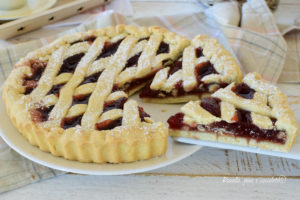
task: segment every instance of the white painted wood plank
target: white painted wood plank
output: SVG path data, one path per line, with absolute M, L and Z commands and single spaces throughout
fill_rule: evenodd
M 205 147 L 201 149 L 197 152 L 191 156 L 181 161 L 169 166 L 163 168 L 148 172 L 143 174 L 153 174 L 160 175 L 158 174 L 180 175 L 203 176 L 274 176 L 278 176 L 282 175 L 292 177 L 300 176 L 300 161 L 290 159 L 286 159 L 275 157 L 254 154 L 229 150 L 224 150 Z
M 145 200 L 160 199 L 169 200 L 180 199 L 225 199 L 223 200 L 241 199 L 299 199 L 300 193 L 299 187 L 300 179 L 268 178 L 246 178 L 200 177 L 176 176 L 145 176 L 141 175 L 119 176 L 92 176 L 70 175 L 65 175 L 36 184 L 30 185 L 14 191 L 2 194 L 1 199 L 10 200 L 18 200 L 39 199 L 47 200 L 54 199 L 64 199 L 80 200 L 85 199 L 141 199 Z

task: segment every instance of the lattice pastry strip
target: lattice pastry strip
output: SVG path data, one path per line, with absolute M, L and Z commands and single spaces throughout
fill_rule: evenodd
M 136 101 L 130 100 L 124 104 L 124 110 L 122 122 L 123 125 L 127 125 L 134 124 L 139 125 L 141 122 L 140 115 L 139 117 L 138 105 Z
M 123 72 L 119 74 L 118 79 L 117 77 L 116 85 L 123 90 L 126 90 L 128 94 L 131 94 L 145 85 L 152 77 L 156 71 L 164 67 L 164 63 L 169 62 L 175 59 L 180 55 L 180 49 L 184 48 L 189 42 L 183 39 L 182 42 L 177 42 L 181 40 L 175 39 L 176 43 L 172 44 L 165 43 L 166 37 L 163 33 L 157 33 L 150 36 L 147 42 L 144 43 L 145 39 L 139 42 L 133 50 L 133 52 L 139 52 L 137 53 L 131 53 L 130 59 L 128 61 Z M 144 82 L 140 86 L 135 88 L 130 83 L 134 82 L 135 80 Z M 170 37 L 176 38 L 172 33 Z M 141 52 L 140 49 L 144 49 Z
M 168 78 L 168 74 L 170 69 L 170 67 L 167 67 L 157 72 L 154 79 L 153 80 L 151 84 L 151 89 L 158 90 L 163 87 L 165 86 L 163 85 L 165 85 Z
M 136 77 L 140 78 L 141 77 L 145 76 L 145 74 L 147 74 L 151 71 L 152 63 L 154 57 L 156 53 L 163 38 L 164 37 L 160 34 L 156 34 L 158 35 L 154 35 L 150 36 L 149 41 L 144 49 L 143 53 L 141 55 L 140 59 L 139 59 L 137 68 Z
M 288 151 L 294 142 L 299 129 L 294 115 L 288 105 L 286 96 L 275 86 L 263 80 L 259 74 L 255 73 L 250 73 L 244 79 L 242 83 L 231 84 L 225 88 L 217 91 L 210 97 L 204 98 L 200 101 L 192 101 L 188 103 L 181 108 L 181 112 L 171 117 L 168 121 L 171 131 L 171 135 L 178 136 L 191 137 L 206 140 L 210 140 L 234 144 L 251 146 L 280 151 Z
M 30 94 L 33 99 L 37 100 L 44 97 L 49 91 L 51 88 L 53 84 L 55 77 L 59 70 L 61 65 L 62 65 L 64 54 L 66 50 L 66 48 L 67 47 L 63 46 L 53 53 L 50 59 L 49 60 L 47 67 L 44 72 L 40 79 L 38 86 L 33 90 L 31 94 Z
M 140 97 L 147 101 L 158 103 L 173 103 L 184 102 L 189 100 L 198 99 L 210 93 L 212 93 L 218 89 L 226 86 L 234 81 L 239 82 L 242 76 L 241 70 L 229 52 L 225 50 L 223 46 L 218 43 L 215 39 L 211 39 L 207 36 L 203 36 L 199 35 L 194 38 L 191 45 L 184 49 L 182 57 L 175 62 L 168 69 L 161 69 L 155 76 L 151 84 L 144 89 L 140 95 Z
M 124 71 L 119 74 L 116 80 L 115 85 L 119 89 L 123 90 L 126 89 L 127 94 L 131 94 L 139 88 L 134 88 L 134 83 L 131 89 L 131 83 L 138 79 L 140 83 L 142 78 L 145 83 L 152 77 L 147 75 L 152 75 L 158 69 L 163 67 L 163 62 L 166 60 L 170 60 L 175 59 L 179 56 L 180 52 L 189 42 L 185 39 L 174 34 L 171 34 L 161 29 L 156 30 L 156 28 L 150 29 L 151 32 L 153 29 L 154 34 L 144 33 L 140 35 L 138 34 L 134 34 L 138 40 L 138 41 L 130 53 L 130 55 L 124 68 Z M 118 49 L 119 45 L 127 36 L 126 34 L 116 35 L 113 30 L 108 37 L 111 42 L 106 42 L 104 46 L 104 50 L 91 65 L 88 69 L 86 76 L 93 76 L 96 74 L 101 74 L 106 67 L 110 65 L 110 63 L 113 58 L 114 52 Z M 139 62 L 146 64 L 152 64 L 141 76 L 138 71 L 142 69 L 146 65 L 141 65 L 138 67 Z M 172 43 L 165 43 L 165 41 L 168 41 L 173 38 Z M 74 45 L 85 43 L 88 43 L 83 41 L 75 44 Z M 155 49 L 154 46 L 154 42 L 157 42 Z M 161 38 L 158 41 L 157 38 Z
M 98 116 L 99 116 L 102 111 L 104 101 L 111 92 L 113 87 L 113 84 L 117 75 L 118 75 L 125 65 L 130 52 L 132 47 L 136 43 L 137 39 L 133 37 L 127 37 L 121 44 L 120 48 L 114 56 L 115 58 L 112 62 L 110 66 L 103 72 L 97 82 L 96 88 L 94 90 L 89 100 L 89 103 L 86 111 L 82 119 L 82 126 L 85 128 L 93 128 Z
M 84 53 L 86 53 L 90 47 L 90 44 L 87 42 L 80 42 L 70 46 L 67 51 L 64 55 L 64 59 L 65 59 L 69 57 L 73 56 L 77 54 Z
M 212 96 L 218 98 L 220 98 L 225 101 L 233 104 L 238 107 L 242 109 L 250 109 L 251 111 L 259 113 L 263 115 L 267 115 L 270 116 L 271 114 L 271 109 L 266 103 L 268 102 L 256 101 L 256 99 L 246 99 L 242 97 L 236 95 L 232 90 L 234 87 L 234 83 L 233 83 L 227 87 L 223 89 L 220 89 L 213 94 Z
M 196 87 L 197 83 L 197 79 L 195 75 L 195 69 L 196 55 L 195 48 L 192 46 L 190 46 L 186 48 L 183 53 L 183 61 L 182 66 L 183 70 L 183 87 L 185 91 L 190 91 L 194 89 Z
M 58 101 L 49 115 L 49 120 L 50 126 L 56 125 L 56 126 L 60 124 L 60 122 L 62 119 L 66 114 L 72 102 L 72 99 L 73 93 L 76 87 L 81 83 L 85 76 L 87 69 L 91 63 L 101 51 L 105 41 L 103 38 L 98 37 L 94 42 L 90 48 L 85 56 L 81 59 L 76 68 L 73 76 L 72 77 L 61 90 L 61 93 Z
M 110 110 L 102 114 L 99 119 L 98 122 L 99 123 L 103 122 L 107 120 L 116 120 L 123 117 L 123 110 L 121 109 L 112 109 L 114 110 Z M 125 125 L 124 122 L 123 125 Z

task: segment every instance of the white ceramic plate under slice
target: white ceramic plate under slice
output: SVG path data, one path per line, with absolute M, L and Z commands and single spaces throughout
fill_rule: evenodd
M 286 158 L 295 159 L 300 160 L 300 135 L 298 135 L 296 139 L 295 143 L 289 152 L 280 152 L 267 150 L 257 149 L 259 148 L 248 147 L 235 145 L 216 142 L 201 140 L 195 140 L 197 139 L 179 137 L 175 138 L 176 141 L 191 144 L 195 144 L 203 146 L 216 147 L 214 148 L 228 149 L 241 151 L 255 153 L 268 155 Z M 298 124 L 300 124 L 300 104 L 298 103 L 292 103 L 290 104 L 291 108 L 295 114 Z
M 16 19 L 34 14 L 37 14 L 42 12 L 54 6 L 57 0 L 27 0 L 27 4 L 20 8 L 12 10 L 0 10 L 0 20 L 3 21 L 15 20 Z
M 201 148 L 200 146 L 187 144 L 179 143 L 170 138 L 166 155 L 148 160 L 122 164 L 106 164 L 84 163 L 79 163 L 81 162 L 67 160 L 63 158 L 54 156 L 52 154 L 41 151 L 40 149 L 30 144 L 16 129 L 11 122 L 5 110 L 4 103 L 0 100 L 0 134 L 7 144 L 21 155 L 35 162 L 51 168 L 69 172 L 94 175 L 115 175 L 128 174 L 142 172 L 151 170 L 163 167 L 183 159 L 187 157 Z M 171 105 L 145 104 L 140 101 L 136 94 L 133 98 L 139 101 L 140 106 L 144 107 L 145 111 L 151 115 L 152 119 L 166 121 L 169 116 L 177 112 L 181 105 Z

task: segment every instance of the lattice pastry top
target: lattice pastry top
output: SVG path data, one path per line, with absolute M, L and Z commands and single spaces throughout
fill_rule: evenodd
M 211 97 L 205 98 L 200 101 L 192 101 L 183 106 L 181 110 L 184 116 L 182 123 L 191 128 L 197 126 L 196 130 L 202 131 L 215 132 L 231 136 L 242 137 L 259 141 L 269 142 L 268 146 L 263 146 L 263 148 L 287 151 L 292 146 L 299 129 L 294 115 L 288 105 L 287 98 L 277 87 L 263 80 L 259 74 L 255 73 L 250 73 L 245 76 L 242 83 L 237 84 L 233 83 L 228 86 L 213 93 Z M 168 119 L 171 124 L 174 122 L 174 115 L 172 120 Z M 269 143 L 278 143 L 279 145 L 274 145 Z
M 171 96 L 175 97 L 194 94 L 195 95 L 200 95 L 203 93 L 211 93 L 217 90 L 218 88 L 223 87 L 235 81 L 238 82 L 242 79 L 242 73 L 238 65 L 232 56 L 216 39 L 212 39 L 205 35 L 198 35 L 193 40 L 191 45 L 184 49 L 182 57 L 172 65 L 157 72 L 150 86 L 147 90 L 142 91 L 141 97 L 148 98 L 156 98 L 154 97 L 162 98 Z M 161 91 L 156 93 L 152 91 Z
M 159 27 L 153 27 L 149 28 L 121 25 L 111 27 L 65 36 L 42 48 L 30 53 L 16 64 L 3 87 L 3 98 L 10 116 L 18 128 L 31 142 L 46 151 L 71 159 L 83 161 L 106 162 L 115 162 L 132 161 L 161 154 L 165 151 L 167 131 L 161 123 L 153 123 L 147 114 L 139 107 L 135 101 L 127 100 L 128 96 L 146 83 L 159 69 L 163 68 L 165 63 L 177 59 L 184 47 L 188 45 L 189 41 L 183 37 Z M 141 153 L 136 152 L 135 157 L 127 157 L 120 154 L 105 158 L 90 150 L 92 154 L 97 154 L 97 158 L 87 155 L 81 158 L 83 149 L 79 144 L 92 143 L 87 148 L 93 147 L 98 141 L 91 141 L 91 134 L 105 133 L 109 135 L 117 131 L 118 135 L 131 135 L 128 130 L 138 129 L 132 135 L 143 132 L 144 137 L 140 136 L 136 137 L 128 136 L 110 141 L 100 141 L 111 153 L 115 151 L 105 142 L 127 145 L 130 151 L 140 147 L 132 146 L 139 138 L 141 142 L 145 142 L 146 135 L 153 140 L 161 138 L 161 147 L 149 153 L 150 149 Z M 78 150 L 71 150 L 68 146 L 73 141 Z M 74 141 L 73 135 L 81 135 L 80 141 Z M 69 139 L 63 134 L 72 135 Z M 63 146 L 60 142 L 64 142 Z

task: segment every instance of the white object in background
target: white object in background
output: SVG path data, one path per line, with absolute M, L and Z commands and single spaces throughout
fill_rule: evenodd
M 95 16 L 99 16 L 99 13 L 103 11 L 101 7 L 93 9 L 92 8 L 90 12 L 84 12 L 84 13 L 73 16 L 57 22 L 53 24 L 50 24 L 46 26 L 43 27 L 45 28 L 54 28 L 68 26 L 72 26 L 79 25 L 94 18 Z M 131 5 L 130 0 L 113 0 L 112 2 L 105 6 L 105 10 L 114 10 L 114 11 L 126 16 L 132 16 L 133 14 L 133 10 Z
M 282 34 L 284 35 L 293 30 L 300 30 L 300 11 L 299 13 L 300 7 L 300 1 L 298 0 L 290 0 L 288 1 L 279 1 L 279 3 L 278 7 L 274 12 L 274 16 L 278 25 L 279 28 Z
M 22 6 L 15 9 L 5 10 L 0 10 L 0 20 L 4 21 L 13 20 L 23 17 L 31 15 L 40 13 L 54 6 L 57 0 L 27 0 L 27 3 Z M 0 6 L 1 8 L 1 4 L 3 0 L 2 0 L 1 1 Z M 14 0 L 7 0 L 9 1 L 16 1 Z M 23 1 L 21 0 L 16 0 L 21 2 Z
M 220 24 L 227 25 L 238 26 L 240 21 L 240 12 L 238 3 L 236 2 L 230 1 L 232 2 L 222 2 L 214 4 L 210 9 L 211 9 L 214 15 L 216 21 L 220 23 Z
M 0 9 L 3 10 L 10 10 L 19 8 L 25 5 L 26 1 L 27 0 L 1 0 L 0 3 Z

